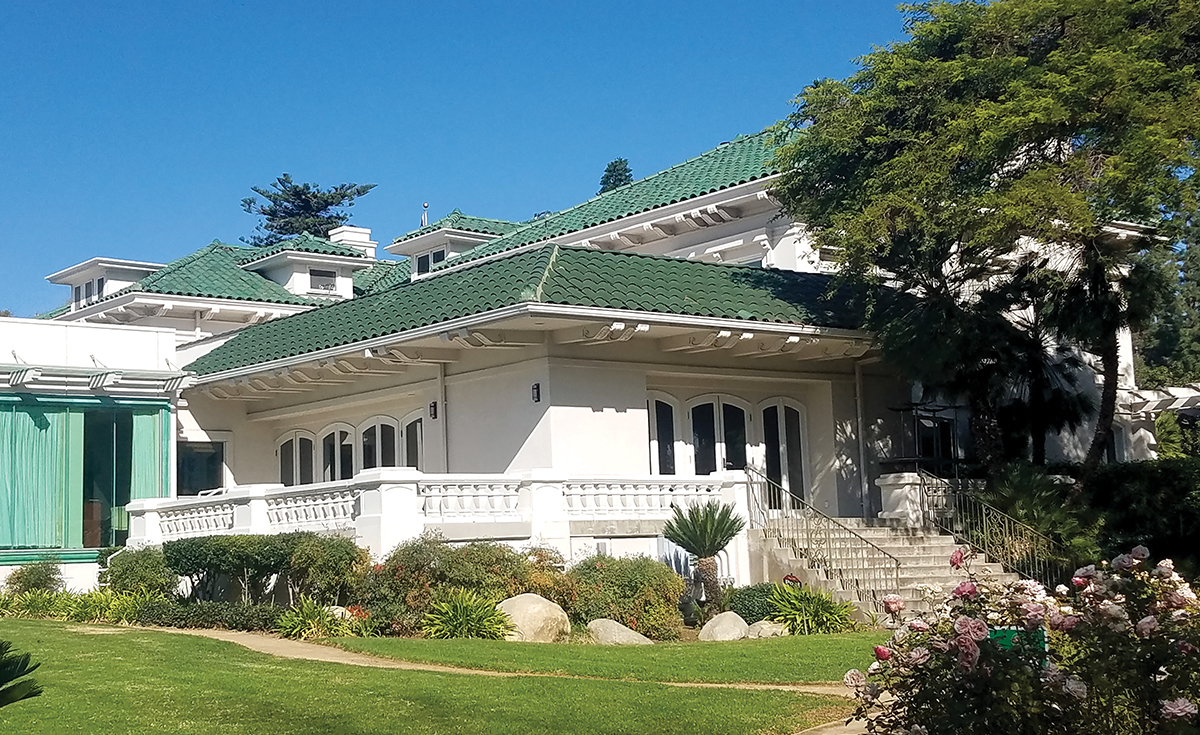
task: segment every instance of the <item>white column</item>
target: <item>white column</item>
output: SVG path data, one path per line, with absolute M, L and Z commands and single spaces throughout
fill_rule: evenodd
M 132 500 L 126 507 L 129 514 L 130 532 L 127 545 L 135 548 L 145 546 L 158 545 L 162 543 L 162 533 L 158 506 L 162 501 L 158 499 Z
M 522 513 L 531 522 L 531 543 L 550 546 L 559 550 L 565 558 L 571 558 L 571 534 L 565 496 L 565 486 L 563 476 L 552 471 L 535 469 L 530 471 L 530 481 L 522 484 L 518 506 Z
M 421 498 L 418 493 L 418 482 L 423 475 L 414 468 L 380 468 L 362 472 L 356 476 L 356 486 L 361 488 L 358 511 L 355 518 L 356 543 L 369 549 L 373 558 L 381 561 L 400 543 L 419 536 L 424 530 L 425 522 Z
M 720 479 L 722 483 L 722 501 L 734 506 L 735 510 L 746 522 L 746 526 L 727 547 L 732 572 L 737 586 L 751 584 L 750 548 L 749 544 L 750 500 L 749 496 L 750 486 L 746 471 L 727 471 L 713 474 L 714 479 Z

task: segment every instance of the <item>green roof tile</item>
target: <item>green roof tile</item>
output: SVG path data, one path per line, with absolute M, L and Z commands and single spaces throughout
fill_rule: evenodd
M 285 240 L 270 246 L 239 249 L 244 252 L 238 258 L 238 264 L 243 265 L 269 257 L 282 252 L 301 252 L 359 258 L 365 258 L 364 253 L 356 249 L 338 244 L 312 235 L 307 231 L 295 237 Z
M 225 244 L 215 240 L 210 245 L 176 260 L 133 284 L 114 293 L 104 300 L 132 292 L 138 292 L 300 305 L 312 305 L 322 302 L 293 295 L 282 286 L 256 273 L 242 269 L 239 263 L 259 250 Z
M 430 224 L 409 232 L 394 239 L 392 243 L 399 243 L 441 229 L 454 229 L 490 235 L 504 235 L 520 227 L 522 223 L 466 215 L 456 208 L 449 214 Z
M 486 261 L 439 276 L 423 278 L 342 302 L 243 329 L 229 341 L 190 364 L 187 369 L 205 375 L 355 343 L 521 303 L 557 304 L 843 328 L 856 328 L 860 323 L 843 291 L 827 299 L 831 276 L 690 261 L 674 258 L 549 245 Z
M 397 261 L 378 261 L 369 268 L 356 271 L 353 275 L 353 285 L 355 297 L 385 290 L 410 280 L 410 261 L 406 259 Z
M 434 271 L 455 266 L 464 262 L 535 243 L 548 241 L 556 237 L 758 179 L 776 173 L 774 135 L 771 130 L 753 135 L 738 137 L 694 158 L 642 179 L 604 193 L 573 207 L 523 224 L 520 228 L 438 265 Z

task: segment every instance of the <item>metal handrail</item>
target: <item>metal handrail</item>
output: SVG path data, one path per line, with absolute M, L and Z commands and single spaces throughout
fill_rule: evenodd
M 797 497 L 757 470 L 746 467 L 747 477 L 752 482 L 749 494 L 751 508 L 750 527 L 763 530 L 766 535 L 790 546 L 795 555 L 821 571 L 859 602 L 869 604 L 874 611 L 883 611 L 883 596 L 889 593 L 899 593 L 900 562 L 897 558 L 846 526 Z M 768 498 L 778 499 L 779 508 L 772 508 Z M 757 492 L 754 483 L 760 485 Z
M 1058 542 L 966 491 L 956 483 L 919 470 L 923 518 L 927 527 L 935 527 L 953 535 L 958 542 L 967 544 L 986 555 L 989 561 L 999 563 L 1007 570 L 1038 581 L 1049 588 L 1067 581 L 1076 565 L 1069 550 Z

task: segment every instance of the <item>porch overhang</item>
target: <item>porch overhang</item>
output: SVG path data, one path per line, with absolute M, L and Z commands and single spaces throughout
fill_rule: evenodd
M 86 368 L 18 363 L 12 364 L 0 364 L 0 388 L 37 395 L 106 395 L 114 397 L 173 397 L 193 382 L 195 377 L 185 371 L 135 370 L 113 369 L 105 367 Z

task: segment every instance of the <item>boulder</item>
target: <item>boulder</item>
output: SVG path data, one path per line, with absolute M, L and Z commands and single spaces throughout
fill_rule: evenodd
M 732 611 L 728 611 L 717 615 L 704 625 L 699 634 L 699 641 L 726 641 L 739 640 L 746 637 L 749 626 L 738 614 Z
M 508 640 L 532 642 L 554 642 L 567 639 L 571 630 L 569 618 L 563 609 L 553 602 L 535 594 L 525 593 L 502 601 L 496 606 L 508 615 L 516 630 L 507 636 Z
M 611 619 L 598 619 L 590 622 L 587 627 L 595 641 L 602 645 L 652 645 L 653 641 L 641 634 Z
M 749 639 L 782 637 L 791 635 L 790 630 L 782 623 L 764 620 L 749 625 L 746 636 Z

